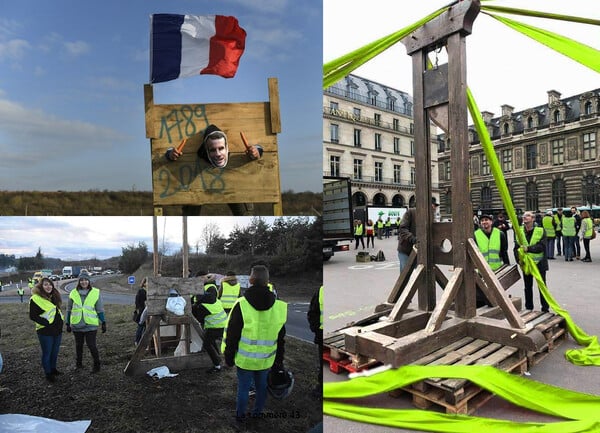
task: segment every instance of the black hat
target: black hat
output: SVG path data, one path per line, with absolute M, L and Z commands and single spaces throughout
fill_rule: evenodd
M 435 197 L 432 197 L 431 200 L 431 204 L 434 206 L 438 207 L 439 206 L 439 202 L 438 204 Z
M 486 218 L 491 220 L 492 222 L 493 220 L 493 216 L 489 214 L 482 214 L 479 219 L 480 219 L 480 221 Z

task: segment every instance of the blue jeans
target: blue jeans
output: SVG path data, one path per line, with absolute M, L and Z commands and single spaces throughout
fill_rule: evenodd
M 38 337 L 42 351 L 42 355 L 41 360 L 42 364 L 45 374 L 49 374 L 56 369 L 57 364 L 57 360 L 61 342 L 62 334 L 55 336 L 50 336 L 42 335 L 38 333 Z
M 238 383 L 236 409 L 236 416 L 239 418 L 246 416 L 246 412 L 248 404 L 249 395 L 249 391 L 253 382 L 254 382 L 256 391 L 255 402 L 253 411 L 251 413 L 252 416 L 257 416 L 261 414 L 266 402 L 267 394 L 267 378 L 269 369 L 252 371 L 254 370 L 248 370 L 237 367 L 237 375 Z
M 553 237 L 549 237 L 548 236 L 547 241 L 546 255 L 548 259 L 552 259 L 554 258 L 555 238 Z
M 400 273 L 402 273 L 402 271 L 406 265 L 408 261 L 409 255 L 406 254 L 402 252 L 398 251 L 399 267 Z

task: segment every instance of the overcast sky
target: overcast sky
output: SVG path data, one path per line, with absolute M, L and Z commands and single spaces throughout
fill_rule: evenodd
M 34 256 L 40 247 L 44 256 L 58 258 L 63 260 L 104 259 L 121 255 L 123 247 L 143 241 L 148 245 L 149 251 L 153 248 L 152 217 L 31 217 L 0 217 L 0 253 L 17 256 Z M 188 243 L 192 249 L 201 236 L 203 228 L 210 223 L 218 225 L 221 234 L 225 237 L 237 226 L 245 227 L 252 222 L 252 217 L 187 217 Z M 157 217 L 157 226 L 159 249 L 163 243 L 170 249 L 169 253 L 174 253 L 181 248 L 183 240 L 182 233 L 183 217 Z M 260 217 L 270 225 L 278 218 L 275 217 Z
M 149 16 L 153 13 L 234 15 L 247 33 L 246 46 L 236 77 L 229 79 L 207 75 L 179 79 L 153 85 L 156 104 L 268 101 L 267 77 L 278 77 L 281 112 L 282 132 L 278 136 L 282 190 L 292 189 L 297 192 L 321 190 L 322 120 L 322 10 L 320 2 L 295 2 L 291 0 L 219 0 L 170 1 L 150 0 L 106 0 L 94 2 L 75 0 L 29 1 L 2 1 L 0 17 L 0 190 L 151 190 L 150 144 L 145 135 L 143 85 L 149 81 Z
M 493 112 L 497 116 L 501 115 L 501 105 L 507 104 L 512 106 L 518 111 L 547 103 L 547 90 L 557 90 L 564 98 L 600 87 L 600 76 L 595 72 L 528 38 L 486 15 L 479 14 L 475 21 L 472 34 L 467 37 L 467 83 L 473 93 L 480 110 Z M 333 60 L 358 48 L 401 29 L 424 17 L 450 2 L 449 0 L 437 0 L 402 2 L 395 0 L 375 0 L 366 4 L 360 0 L 325 0 L 323 13 L 324 25 L 323 41 L 325 62 Z M 411 59 L 402 43 L 398 44 L 356 70 L 354 74 L 412 94 L 412 70 Z M 600 19 L 600 10 L 597 0 L 572 0 L 568 1 L 548 0 L 499 0 L 485 2 L 491 5 L 509 6 L 518 8 Z M 600 27 L 545 19 L 510 16 L 514 20 L 528 23 L 564 35 L 600 50 Z

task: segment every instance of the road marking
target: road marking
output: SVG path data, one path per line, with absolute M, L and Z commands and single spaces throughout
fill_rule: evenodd
M 349 310 L 328 316 L 327 318 L 330 320 L 335 320 L 341 318 L 354 316 L 358 313 L 367 310 L 374 310 L 375 306 L 376 305 L 369 305 L 360 307 L 356 310 Z
M 391 269 L 393 268 L 398 269 L 399 265 L 399 261 L 394 261 L 396 262 L 391 262 L 383 264 L 382 263 L 372 264 L 365 264 L 349 266 L 348 269 L 355 270 L 371 269 L 378 270 L 382 270 Z

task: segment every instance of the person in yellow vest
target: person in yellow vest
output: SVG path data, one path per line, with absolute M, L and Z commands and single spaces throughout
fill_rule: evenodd
M 261 416 L 267 397 L 267 379 L 270 368 L 283 369 L 284 351 L 285 325 L 287 318 L 287 304 L 277 299 L 267 286 L 269 279 L 269 272 L 266 266 L 257 265 L 252 268 L 249 280 L 251 286 L 246 290 L 243 297 L 239 298 L 230 312 L 224 333 L 221 348 L 225 358 L 225 362 L 228 367 L 236 366 L 238 383 L 236 406 L 236 414 L 233 427 L 238 430 L 242 430 L 246 427 L 249 392 L 253 380 L 256 388 L 256 396 L 253 409 L 250 415 L 256 419 Z
M 385 222 L 385 238 L 389 238 L 390 237 L 392 224 L 390 217 L 388 217 Z
M 83 368 L 83 345 L 85 341 L 93 359 L 93 367 L 92 372 L 96 373 L 100 371 L 100 361 L 99 352 L 97 348 L 97 331 L 100 325 L 103 334 L 107 330 L 103 304 L 101 297 L 100 290 L 92 286 L 88 276 L 80 276 L 76 288 L 70 292 L 67 310 L 66 327 L 68 333 L 72 331 L 75 339 L 76 357 L 76 368 Z
M 19 284 L 18 287 L 17 292 L 20 297 L 20 300 L 22 304 L 23 302 L 24 290 Z
M 593 239 L 595 229 L 592 218 L 587 210 L 583 210 L 581 213 L 582 222 L 581 220 L 580 236 L 583 240 L 584 247 L 585 251 L 585 256 L 582 260 L 582 262 L 591 262 L 590 249 L 590 240 Z
M 227 319 L 227 315 L 223 307 L 222 303 L 217 297 L 217 291 L 216 286 L 209 286 L 205 291 L 204 295 L 198 297 L 197 303 L 192 305 L 192 313 L 204 329 L 205 335 L 203 341 L 205 345 L 209 345 L 214 348 L 216 354 L 220 354 L 220 349 L 216 342 L 222 338 Z M 214 366 L 206 372 L 208 373 L 221 372 L 221 358 L 213 360 Z
M 548 210 L 545 215 L 542 219 L 542 226 L 544 229 L 546 234 L 547 240 L 546 256 L 548 260 L 554 260 L 554 250 L 556 234 L 556 222 L 553 215 L 552 211 Z
M 573 261 L 575 254 L 575 250 L 574 243 L 577 233 L 576 220 L 570 209 L 564 210 L 563 216 L 561 221 L 563 241 L 563 250 L 565 258 L 565 261 Z
M 240 283 L 237 278 L 236 274 L 232 271 L 227 271 L 225 277 L 221 281 L 220 287 L 218 291 L 217 297 L 221 302 L 226 313 L 228 314 L 235 303 L 240 296 L 241 292 L 241 287 Z
M 33 289 L 35 285 L 32 279 L 30 277 L 28 280 L 28 285 L 30 292 L 31 295 L 33 291 Z
M 561 256 L 562 252 L 561 243 L 564 248 L 564 245 L 561 240 L 562 240 L 562 224 L 563 208 L 559 207 L 556 212 L 554 212 L 553 216 L 555 220 L 556 224 L 555 231 L 555 241 L 557 249 L 557 256 Z
M 376 225 L 377 233 L 377 238 L 381 240 L 382 238 L 383 240 L 383 233 L 385 224 L 380 215 L 378 219 L 375 224 Z
M 364 241 L 364 226 L 361 220 L 360 219 L 356 219 L 355 221 L 354 219 L 354 231 L 355 245 L 355 249 L 357 249 L 360 241 L 363 250 L 365 248 Z
M 35 327 L 42 351 L 41 360 L 46 379 L 50 382 L 55 382 L 56 376 L 62 374 L 57 369 L 57 361 L 62 338 L 62 329 L 64 321 L 63 314 L 61 310 L 62 300 L 60 293 L 55 287 L 53 282 L 48 278 L 42 278 L 38 284 L 32 290 L 32 295 L 29 302 L 29 316 L 31 320 L 35 322 Z
M 493 226 L 493 215 L 483 214 L 479 217 L 481 227 L 474 231 L 474 237 L 479 249 L 489 265 L 494 272 L 504 265 L 509 265 L 510 261 L 508 255 L 508 242 L 505 234 L 499 229 Z M 478 288 L 476 294 L 476 306 L 480 307 L 484 305 L 491 305 L 489 301 L 485 296 L 483 292 Z
M 319 358 L 317 366 L 318 376 L 318 381 L 317 385 L 313 391 L 314 397 L 322 398 L 323 371 L 321 363 L 323 358 L 323 304 L 324 298 L 323 285 L 318 290 L 316 290 L 311 299 L 308 312 L 307 313 L 307 318 L 310 329 L 315 335 L 314 342 L 318 347 Z
M 517 262 L 519 262 L 518 250 L 520 249 L 531 258 L 536 263 L 544 284 L 546 283 L 546 273 L 548 269 L 548 262 L 546 256 L 546 236 L 543 228 L 534 225 L 535 217 L 534 213 L 530 211 L 526 211 L 523 215 L 523 229 L 525 237 L 525 244 L 519 245 L 516 239 L 514 251 Z M 525 308 L 528 310 L 533 310 L 533 275 L 523 272 L 525 299 Z M 550 307 L 540 291 L 540 300 L 543 312 L 548 312 Z

